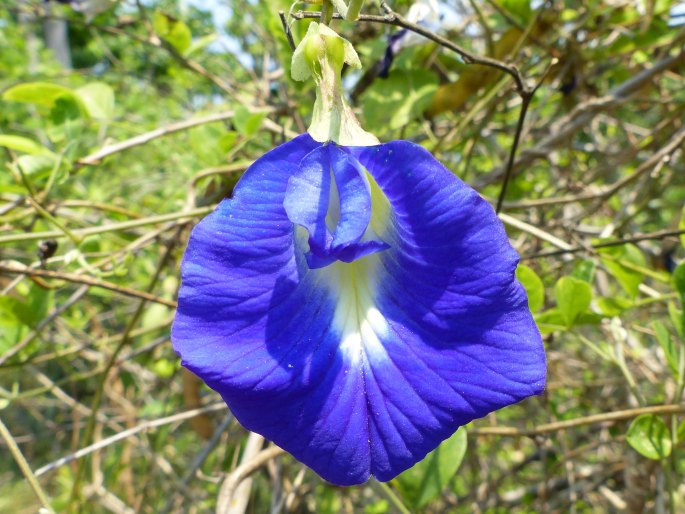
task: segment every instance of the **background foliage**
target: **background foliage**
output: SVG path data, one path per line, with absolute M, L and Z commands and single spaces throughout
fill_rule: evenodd
M 37 512 L 39 502 L 8 448 L 14 440 L 57 512 L 212 512 L 223 477 L 248 457 L 245 434 L 211 391 L 181 369 L 168 339 L 179 275 L 178 266 L 191 226 L 233 187 L 240 174 L 256 157 L 305 128 L 313 102 L 313 86 L 289 80 L 290 49 L 277 12 L 290 9 L 288 1 L 183 2 L 174 0 L 124 1 L 100 13 L 84 15 L 57 3 L 7 0 L 0 8 L 0 418 L 9 431 L 0 443 L 0 511 L 20 513 Z M 501 216 L 523 260 L 518 272 L 547 345 L 549 375 L 547 393 L 473 423 L 387 487 L 376 483 L 348 489 L 330 486 L 288 456 L 270 459 L 254 473 L 251 487 L 239 489 L 249 512 L 427 512 L 681 512 L 685 509 L 684 336 L 685 268 L 683 258 L 685 62 L 682 4 L 659 0 L 548 1 L 490 0 L 454 4 L 458 23 L 438 29 L 442 35 L 473 52 L 514 63 L 531 84 L 539 84 L 524 125 Z M 392 26 L 361 21 L 334 25 L 359 51 L 366 74 L 348 73 L 344 79 L 365 126 L 385 141 L 405 137 L 421 144 L 494 203 L 499 195 L 521 105 L 512 78 L 490 68 L 464 64 L 456 54 L 430 41 L 402 51 L 385 81 L 372 74 Z M 49 22 L 67 24 L 72 68 L 61 65 L 45 42 Z M 308 23 L 289 18 L 297 42 Z M 411 2 L 397 0 L 390 7 L 405 14 Z M 375 2 L 367 2 L 365 14 L 383 14 Z

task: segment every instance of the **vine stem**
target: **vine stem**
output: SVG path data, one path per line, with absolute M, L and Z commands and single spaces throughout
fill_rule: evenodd
M 54 510 L 51 506 L 47 496 L 40 485 L 36 477 L 33 473 L 16 442 L 4 423 L 0 417 L 0 434 L 7 444 L 8 448 L 35 494 L 39 500 L 44 509 L 51 514 L 55 514 Z
M 566 420 L 543 424 L 531 429 L 522 429 L 515 427 L 489 427 L 469 429 L 469 434 L 473 434 L 479 436 L 514 436 L 533 437 L 540 436 L 567 429 L 586 425 L 629 420 L 643 414 L 667 415 L 670 414 L 681 414 L 685 413 L 685 405 L 681 404 L 672 404 L 670 405 L 656 405 L 624 410 L 608 412 Z
M 217 206 L 213 205 L 211 206 L 203 207 L 177 212 L 104 225 L 103 226 L 72 230 L 72 234 L 78 237 L 82 238 L 86 236 L 140 227 L 152 224 L 161 223 L 199 216 L 204 216 L 213 210 Z M 65 237 L 64 232 L 57 230 L 52 231 L 12 234 L 4 236 L 0 236 L 0 244 L 34 240 L 51 239 Z
M 126 296 L 146 300 L 173 308 L 177 308 L 177 302 L 160 297 L 144 291 L 140 291 L 103 280 L 73 273 L 60 272 L 56 271 L 10 265 L 0 264 L 0 272 L 14 274 L 25 275 L 31 277 L 40 277 L 56 279 L 104 289 Z M 3 360 L 4 356 L 0 360 L 0 364 Z
M 411 511 L 405 506 L 401 500 L 393 490 L 387 483 L 379 482 L 374 479 L 371 483 L 372 487 L 377 488 L 390 502 L 397 511 L 401 514 L 411 514 Z

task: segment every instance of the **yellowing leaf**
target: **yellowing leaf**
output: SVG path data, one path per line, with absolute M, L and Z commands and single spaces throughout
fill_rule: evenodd
M 97 119 L 111 119 L 113 116 L 115 103 L 114 92 L 110 86 L 101 82 L 93 82 L 76 90 L 76 94 L 80 99 L 90 117 Z
M 45 82 L 33 82 L 27 83 L 19 84 L 8 89 L 3 93 L 2 97 L 4 100 L 35 104 L 47 107 L 52 107 L 58 98 L 65 96 L 73 96 L 73 91 L 67 87 L 56 84 Z
M 0 134 L 0 147 L 4 147 L 16 151 L 32 155 L 54 156 L 55 154 L 48 149 L 30 139 L 20 136 Z

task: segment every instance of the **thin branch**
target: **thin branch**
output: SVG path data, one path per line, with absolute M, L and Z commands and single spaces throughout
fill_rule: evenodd
M 101 450 L 117 442 L 135 435 L 141 432 L 157 428 L 166 425 L 187 420 L 208 413 L 226 409 L 226 406 L 224 402 L 218 402 L 207 406 L 183 412 L 154 420 L 147 421 L 94 443 L 44 466 L 35 471 L 35 476 L 41 476 L 51 471 L 99 450 Z
M 529 91 L 520 92 L 521 100 L 522 101 L 513 142 L 510 151 L 498 200 L 496 206 L 496 214 L 500 213 L 507 189 L 512 173 L 514 163 L 529 106 L 535 94 L 543 83 L 549 72 L 559 59 L 553 58 L 548 65 L 546 69 L 533 89 Z
M 219 443 L 223 434 L 228 428 L 233 419 L 233 415 L 229 412 L 221 423 L 215 430 L 211 438 L 206 443 L 200 452 L 196 456 L 182 477 L 183 486 L 187 486 L 196 474 L 197 470 L 201 467 L 207 458 Z M 160 512 L 171 512 L 174 504 L 174 495 L 167 502 L 164 507 Z
M 610 90 L 607 95 L 580 103 L 567 115 L 554 124 L 548 131 L 549 135 L 543 138 L 538 144 L 531 148 L 523 150 L 514 162 L 511 173 L 515 174 L 521 169 L 540 159 L 548 158 L 556 147 L 569 142 L 576 132 L 586 127 L 598 113 L 605 111 L 621 103 L 648 83 L 657 75 L 685 61 L 685 52 L 681 52 L 674 56 L 669 56 L 659 61 L 652 66 L 638 73 L 631 78 Z M 473 185 L 475 189 L 479 190 L 502 179 L 505 171 L 495 171 L 476 180 Z
M 243 161 L 235 162 L 230 164 L 204 169 L 194 175 L 190 181 L 191 186 L 195 187 L 199 181 L 207 177 L 219 174 L 231 174 L 244 171 L 255 162 L 247 159 Z
M 547 434 L 571 428 L 588 425 L 629 420 L 643 414 L 654 414 L 658 415 L 677 414 L 685 413 L 685 405 L 673 404 L 675 405 L 658 405 L 604 413 L 539 425 L 535 428 L 531 429 L 521 429 L 514 427 L 493 427 L 475 428 L 469 429 L 469 435 L 490 436 L 518 436 L 533 437 Z
M 496 214 L 500 214 L 503 202 L 511 176 L 516 153 L 520 140 L 527 112 L 532 98 L 532 94 L 523 94 L 521 100 L 522 101 L 514 137 L 512 145 L 510 149 L 508 160 L 505 170 L 501 188 L 495 209 Z
M 99 164 L 103 159 L 114 154 L 140 146 L 144 145 L 155 139 L 202 125 L 224 121 L 230 119 L 234 116 L 234 111 L 230 110 L 202 117 L 182 121 L 170 124 L 120 142 L 115 144 L 106 146 L 95 152 L 78 160 L 77 163 L 80 166 L 86 166 Z M 261 123 L 265 129 L 278 134 L 282 134 L 284 130 L 281 126 L 266 117 Z M 264 113 L 269 114 L 275 112 L 274 108 L 268 107 L 252 108 L 248 107 L 249 113 Z M 299 135 L 291 131 L 284 131 L 288 137 L 294 137 Z
M 504 205 L 507 209 L 527 209 L 552 205 L 559 205 L 600 199 L 605 200 L 615 194 L 621 189 L 638 178 L 645 173 L 654 169 L 668 161 L 673 153 L 681 148 L 681 146 L 685 140 L 685 127 L 682 128 L 676 132 L 666 144 L 635 169 L 633 173 L 619 180 L 612 184 L 605 186 L 594 192 L 530 200 L 519 202 L 505 202 Z
M 277 446 L 270 446 L 259 453 L 251 459 L 238 467 L 228 475 L 224 483 L 221 488 L 217 509 L 217 514 L 224 514 L 227 510 L 230 504 L 232 498 L 240 482 L 255 472 L 271 460 L 285 453 L 285 451 Z
M 665 230 L 644 234 L 639 234 L 622 239 L 597 243 L 588 246 L 593 249 L 598 249 L 615 246 L 619 246 L 649 240 L 654 240 L 663 239 L 668 237 L 685 235 L 685 229 L 677 230 Z M 574 247 L 564 248 L 556 250 L 545 251 L 522 256 L 522 259 L 532 259 L 557 256 L 559 255 L 576 253 L 589 250 L 587 246 L 578 246 Z
M 64 303 L 57 307 L 47 316 L 21 341 L 15 345 L 6 352 L 0 356 L 0 366 L 27 346 L 53 321 L 64 313 L 68 309 L 82 298 L 87 292 L 90 286 L 84 285 L 75 291 Z M 0 264 L 0 271 L 2 271 L 2 267 Z
M 107 224 L 102 226 L 73 230 L 72 233 L 79 237 L 130 229 L 170 221 L 174 221 L 206 215 L 213 210 L 215 206 L 207 206 L 179 212 L 154 216 L 121 222 Z M 64 232 L 54 230 L 53 231 L 35 232 L 29 233 L 11 234 L 4 236 L 0 236 L 0 244 L 48 239 L 53 239 L 64 237 Z
M 103 371 L 99 378 L 91 404 L 92 415 L 88 419 L 81 440 L 88 444 L 92 444 L 96 431 L 96 414 L 101 406 L 105 390 L 105 385 L 111 372 L 117 364 L 117 360 L 123 349 L 131 343 L 132 339 L 131 334 L 141 318 L 147 305 L 147 299 L 141 299 L 132 315 L 129 317 L 123 332 L 123 337 L 108 358 Z M 181 227 L 177 227 L 175 236 L 166 243 L 164 252 L 156 267 L 155 271 L 146 288 L 146 293 L 151 293 L 160 280 L 163 271 L 169 262 L 174 247 L 178 244 L 181 231 Z M 76 469 L 71 489 L 69 504 L 73 506 L 81 502 L 81 483 L 85 469 L 85 461 L 80 461 Z
M 106 146 L 95 152 L 78 160 L 77 163 L 83 166 L 99 164 L 104 158 L 109 156 L 135 147 L 144 145 L 155 139 L 181 131 L 187 130 L 201 125 L 219 122 L 231 119 L 234 115 L 234 111 L 230 110 L 224 112 L 216 113 L 208 116 L 186 120 L 161 127 L 118 143 Z
M 233 490 L 230 490 L 230 483 L 225 481 L 219 493 L 217 504 L 217 514 L 245 514 L 249 501 L 253 480 L 250 478 L 243 478 L 237 482 Z M 254 432 L 250 432 L 247 438 L 241 459 L 241 465 L 248 464 L 257 456 L 264 445 L 265 440 L 263 436 Z
M 572 246 L 560 239 L 546 232 L 535 226 L 529 224 L 518 219 L 501 212 L 498 216 L 504 224 L 509 225 L 517 229 L 530 234 L 539 239 L 548 242 L 556 247 L 566 251 L 571 251 Z
M 519 94 L 529 91 L 518 69 L 514 66 L 495 59 L 474 54 L 449 40 L 417 24 L 411 22 L 392 10 L 385 1 L 380 3 L 386 13 L 386 16 L 370 15 L 359 15 L 356 21 L 363 22 L 379 23 L 401 27 L 416 33 L 460 55 L 466 64 L 475 64 L 492 67 L 509 74 L 514 80 Z M 290 15 L 297 20 L 321 18 L 321 12 L 299 11 Z M 334 14 L 333 19 L 343 19 L 339 14 Z
M 108 290 L 124 296 L 145 300 L 164 305 L 173 308 L 177 308 L 177 303 L 172 300 L 168 300 L 146 292 L 137 290 L 99 279 L 73 273 L 67 273 L 27 267 L 21 267 L 12 265 L 0 264 L 0 272 L 15 274 L 21 274 L 32 277 L 34 276 L 64 280 L 70 282 L 84 284 L 91 287 L 96 287 Z
M 0 417 L 0 435 L 5 441 L 11 453 L 32 489 L 45 510 L 52 514 L 56 514 L 50 504 L 47 496 L 38 482 L 28 463 L 24 457 L 11 434 Z
M 287 22 L 285 14 L 283 10 L 279 10 L 279 16 L 285 34 L 290 47 L 293 52 L 297 49 L 289 26 Z

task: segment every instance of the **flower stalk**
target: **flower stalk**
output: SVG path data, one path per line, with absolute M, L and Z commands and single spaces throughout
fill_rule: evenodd
M 346 64 L 354 68 L 361 68 L 361 63 L 357 54 L 350 42 L 341 37 L 326 25 L 312 22 L 306 35 L 295 50 L 292 60 L 292 78 L 302 82 L 312 77 L 316 84 L 316 95 L 311 124 L 308 131 L 314 140 L 320 142 L 332 141 L 340 145 L 353 146 L 371 146 L 379 144 L 379 140 L 371 134 L 363 130 L 345 98 L 342 83 L 342 68 Z

